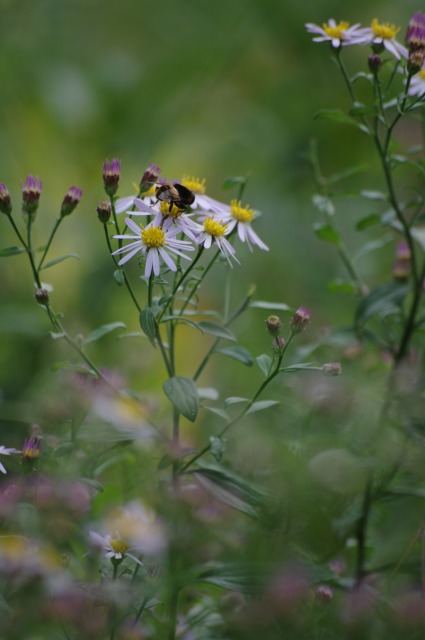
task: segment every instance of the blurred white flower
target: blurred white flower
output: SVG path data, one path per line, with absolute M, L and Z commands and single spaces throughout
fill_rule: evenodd
M 14 448 L 7 448 L 3 445 L 0 445 L 0 455 L 9 455 L 13 453 L 20 453 L 20 451 Z M 7 472 L 5 468 L 1 462 L 0 463 L 0 471 L 4 474 L 8 473 Z
M 379 23 L 376 18 L 372 20 L 371 27 L 362 30 L 363 33 L 358 37 L 355 38 L 355 44 L 369 44 L 375 47 L 383 46 L 388 51 L 398 59 L 402 57 L 407 59 L 408 55 L 408 51 L 406 47 L 401 44 L 396 40 L 396 36 L 401 29 L 394 26 L 394 24 L 386 23 Z
M 311 23 L 307 23 L 305 26 L 308 32 L 319 35 L 312 40 L 315 42 L 322 42 L 327 41 L 331 42 L 333 48 L 337 48 L 348 45 L 355 44 L 358 42 L 356 38 L 362 35 L 365 29 L 359 29 L 360 24 L 356 24 L 350 27 L 349 23 L 345 21 L 341 21 L 337 24 L 334 19 L 330 19 L 329 21 L 321 26 Z
M 96 546 L 100 547 L 106 552 L 105 554 L 106 558 L 110 558 L 116 560 L 122 560 L 126 557 L 129 557 L 137 563 L 143 566 L 143 563 L 130 551 L 137 550 L 133 547 L 117 533 L 113 538 L 111 535 L 102 536 L 96 532 L 90 531 L 89 535 L 92 541 Z

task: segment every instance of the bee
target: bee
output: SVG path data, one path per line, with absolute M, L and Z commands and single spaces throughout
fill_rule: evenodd
M 195 196 L 193 192 L 179 183 L 172 184 L 160 184 L 156 186 L 155 194 L 158 201 L 167 202 L 169 205 L 169 211 L 171 211 L 173 205 L 183 210 L 191 206 L 195 200 Z

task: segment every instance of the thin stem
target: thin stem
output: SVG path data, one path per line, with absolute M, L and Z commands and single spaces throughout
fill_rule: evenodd
M 369 471 L 363 496 L 362 510 L 362 514 L 358 523 L 357 532 L 357 557 L 356 580 L 358 585 L 361 584 L 365 574 L 366 544 L 367 529 L 370 512 L 373 500 L 373 495 L 372 491 L 373 485 L 373 471 Z
M 112 255 L 113 251 L 113 248 L 111 244 L 109 235 L 106 224 L 104 224 L 104 229 L 106 241 L 112 258 L 117 268 L 120 269 L 123 274 L 124 280 L 131 297 L 135 305 L 139 312 L 141 312 L 141 307 L 138 302 L 124 268 L 120 267 L 116 258 Z
M 55 222 L 54 226 L 53 227 L 48 241 L 46 245 L 41 258 L 39 262 L 37 270 L 40 271 L 52 242 L 55 235 L 63 219 L 63 217 L 59 217 Z
M 165 313 L 171 302 L 174 298 L 180 286 L 187 276 L 193 269 L 199 260 L 203 252 L 203 245 L 199 249 L 197 254 L 195 258 L 191 263 L 188 268 L 181 276 L 173 287 L 172 296 L 171 300 L 165 305 L 159 314 L 157 318 L 157 322 L 159 323 Z
M 338 49 L 334 49 L 336 55 L 335 56 L 338 65 L 342 73 L 343 77 L 351 98 L 353 102 L 356 102 L 356 97 L 354 92 L 353 87 L 341 57 L 341 48 L 336 48 Z

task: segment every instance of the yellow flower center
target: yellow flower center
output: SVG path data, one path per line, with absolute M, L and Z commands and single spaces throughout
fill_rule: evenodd
M 425 80 L 425 70 L 420 70 L 422 71 L 419 71 L 417 75 L 419 76 L 421 80 Z
M 142 240 L 145 245 L 149 248 L 157 248 L 165 244 L 165 234 L 163 230 L 158 227 L 151 227 L 146 229 L 142 230 L 141 235 Z
M 327 23 L 322 24 L 324 32 L 330 37 L 333 38 L 344 39 L 345 33 L 349 27 L 349 23 L 345 21 L 340 21 L 336 26 L 332 26 Z
M 155 197 L 155 191 L 156 187 L 153 183 L 148 190 L 143 192 L 143 198 L 150 197 L 152 198 Z
M 371 26 L 374 36 L 381 38 L 385 40 L 391 40 L 395 38 L 397 34 L 400 30 L 400 27 L 396 28 L 394 24 L 386 23 L 379 23 L 376 18 L 372 20 Z
M 223 236 L 227 229 L 227 225 L 223 225 L 212 218 L 207 218 L 204 222 L 204 228 L 205 232 L 214 237 L 218 237 Z
M 197 178 L 192 176 L 184 175 L 181 184 L 196 194 L 205 194 L 206 186 L 206 180 L 204 179 L 201 180 Z
M 160 208 L 161 214 L 165 217 L 169 215 L 173 218 L 177 218 L 181 216 L 183 212 L 184 211 L 173 203 L 171 205 L 171 210 L 170 208 L 170 204 L 166 201 L 161 201 L 160 204 Z
M 121 539 L 117 538 L 111 538 L 109 543 L 112 549 L 115 553 L 125 554 L 129 548 L 129 546 L 126 542 Z
M 241 206 L 241 202 L 235 199 L 231 201 L 231 214 L 233 218 L 240 222 L 251 222 L 254 216 L 254 211 L 249 206 L 243 207 Z

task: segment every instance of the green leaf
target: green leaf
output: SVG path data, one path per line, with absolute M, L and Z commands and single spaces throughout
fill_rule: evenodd
M 260 401 L 254 402 L 247 412 L 247 415 L 250 414 L 258 412 L 269 408 L 278 404 L 280 404 L 279 401 L 275 400 L 264 400 Z
M 80 260 L 80 258 L 78 254 L 73 253 L 69 253 L 69 254 L 64 255 L 53 260 L 43 265 L 40 270 L 44 270 L 49 268 L 66 260 L 70 258 L 74 258 L 78 260 Z
M 292 311 L 292 308 L 288 305 L 284 303 L 275 302 L 271 302 L 259 300 L 254 300 L 249 303 L 249 307 L 253 308 L 257 308 L 274 311 L 280 310 L 281 311 Z
M 421 228 L 415 227 L 411 229 L 411 234 L 421 247 L 421 248 L 425 250 L 425 228 Z
M 334 245 L 338 247 L 340 246 L 340 238 L 338 233 L 333 226 L 328 223 L 316 223 L 313 227 L 315 233 L 317 237 L 323 241 L 327 242 Z
M 272 362 L 272 358 L 268 355 L 266 354 L 262 354 L 256 358 L 256 361 L 259 367 L 263 373 L 266 378 L 269 373 Z
M 389 234 L 370 242 L 365 245 L 354 255 L 353 260 L 357 260 L 365 255 L 383 247 L 389 243 L 393 242 L 393 236 Z
M 249 402 L 249 400 L 248 398 L 238 397 L 227 397 L 224 402 L 224 406 L 227 407 L 233 404 L 235 404 L 243 402 Z
M 327 291 L 331 293 L 356 293 L 358 289 L 355 284 L 350 282 L 344 281 L 338 279 L 327 283 Z
M 346 178 L 356 174 L 368 171 L 370 167 L 367 163 L 360 163 L 353 166 L 348 167 L 328 176 L 327 181 L 330 184 L 334 184 Z
M 224 563 L 212 562 L 207 565 L 203 565 L 201 571 L 195 578 L 193 582 L 207 583 L 227 590 L 249 594 L 259 593 L 264 583 L 264 577 L 259 570 L 254 568 L 249 569 L 245 563 L 232 563 L 228 562 Z
M 362 231 L 369 228 L 373 226 L 375 226 L 381 223 L 381 219 L 379 215 L 377 214 L 371 214 L 367 216 L 358 221 L 356 225 L 356 230 L 358 231 Z
M 227 190 L 236 186 L 239 186 L 247 183 L 249 177 L 239 176 L 228 177 L 224 182 L 223 181 L 222 188 Z
M 91 478 L 80 478 L 80 481 L 89 486 L 93 488 L 100 493 L 104 493 L 104 488 L 102 484 L 98 481 Z
M 217 353 L 221 353 L 250 367 L 253 363 L 253 358 L 251 354 L 244 348 L 239 346 L 229 347 L 223 348 L 217 351 Z
M 347 124 L 355 127 L 368 134 L 369 132 L 366 126 L 361 124 L 351 117 L 342 111 L 338 109 L 323 109 L 319 111 L 314 115 L 314 119 L 322 119 L 331 120 L 343 124 Z
M 366 106 L 365 104 L 357 102 L 355 102 L 352 106 L 349 111 L 349 115 L 354 116 L 374 115 L 375 113 L 374 109 L 371 107 Z
M 26 252 L 25 248 L 20 247 L 12 246 L 2 249 L 0 249 L 0 257 L 8 257 L 20 254 Z
M 120 286 L 125 283 L 125 278 L 123 269 L 118 269 L 114 271 L 113 276 L 115 280 L 118 284 Z
M 210 452 L 215 458 L 217 462 L 221 462 L 227 444 L 226 440 L 222 439 L 223 438 L 215 437 L 211 436 L 209 440 L 210 440 Z
M 135 331 L 133 332 L 128 332 L 120 334 L 118 337 L 119 340 L 126 338 L 141 338 L 146 339 L 146 337 L 147 337 L 145 333 Z
M 209 334 L 217 337 L 233 341 L 236 341 L 236 338 L 232 332 L 226 327 L 222 325 L 209 321 L 200 321 L 197 325 L 203 333 Z
M 110 333 L 118 328 L 126 328 L 126 325 L 122 322 L 115 322 L 100 326 L 94 331 L 84 340 L 84 344 L 88 344 L 98 340 L 104 336 Z
M 157 327 L 156 326 L 156 321 L 155 316 L 150 306 L 145 306 L 142 310 L 139 317 L 140 325 L 142 329 L 145 334 L 149 339 L 152 345 L 155 346 L 155 340 Z
M 163 387 L 164 392 L 175 408 L 185 417 L 193 423 L 196 419 L 199 407 L 199 399 L 195 382 L 190 378 L 179 376 L 171 378 L 164 382 Z
M 3 595 L 0 594 L 0 610 L 1 612 L 9 614 L 10 612 L 10 608 L 6 600 Z
M 205 405 L 204 408 L 205 409 L 216 415 L 217 415 L 227 422 L 230 420 L 230 419 L 227 413 L 222 409 L 216 407 Z
M 201 330 L 197 322 L 194 321 L 179 315 L 166 315 L 168 316 L 164 316 L 161 320 L 161 324 L 162 323 L 168 322 L 174 320 L 181 324 L 185 324 L 194 328 Z
M 357 308 L 355 316 L 355 325 L 359 327 L 365 324 L 371 318 L 379 314 L 386 314 L 399 311 L 399 306 L 409 291 L 409 286 L 404 284 L 394 283 L 389 283 L 373 290 L 361 300 Z

